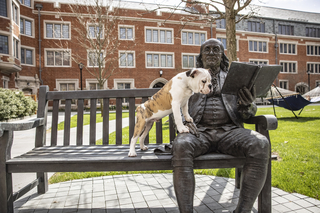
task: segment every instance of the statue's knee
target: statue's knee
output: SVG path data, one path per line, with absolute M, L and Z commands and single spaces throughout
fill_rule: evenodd
M 263 159 L 269 158 L 270 152 L 270 145 L 269 141 L 265 136 L 261 135 L 259 135 L 252 143 L 250 147 L 249 154 L 250 157 L 259 158 L 265 158 Z
M 190 134 L 184 133 L 183 134 L 179 134 L 173 143 L 173 155 L 172 162 L 174 167 L 186 166 L 187 167 L 193 167 L 194 149 L 192 144 L 192 140 L 188 135 Z

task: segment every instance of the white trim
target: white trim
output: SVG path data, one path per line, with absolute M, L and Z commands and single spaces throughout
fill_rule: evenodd
M 313 65 L 318 64 L 319 65 L 318 68 L 318 73 L 312 72 L 314 73 L 310 73 L 310 74 L 315 75 L 319 75 L 320 73 L 320 62 L 308 62 L 307 60 L 306 65 L 307 71 L 308 69 L 308 64 L 312 64 Z
M 317 44 L 307 44 L 306 47 L 306 55 L 309 56 L 317 56 L 315 57 L 320 56 L 320 44 L 319 43 Z M 308 46 L 312 46 L 313 50 L 313 53 L 315 53 L 315 52 L 316 47 L 318 49 L 317 53 L 319 54 L 315 55 L 317 54 L 308 54 Z
M 135 25 L 118 25 L 118 38 L 119 40 L 134 41 L 135 39 Z M 133 29 L 133 33 L 132 37 L 133 35 L 132 39 L 121 39 L 120 36 L 120 28 L 131 28 Z
M 34 22 L 35 23 L 33 18 L 28 17 L 23 15 L 20 15 L 20 20 L 19 18 L 20 24 L 19 31 L 21 36 L 22 35 L 27 37 L 34 38 L 35 38 L 35 26 Z M 31 31 L 32 35 L 31 36 L 29 35 L 24 34 L 20 32 L 21 23 L 21 19 L 25 19 L 26 20 L 31 21 L 31 29 L 32 27 Z M 24 28 L 25 30 L 25 26 L 24 24 Z
M 267 62 L 268 65 L 269 63 L 269 59 L 255 59 L 249 58 L 248 62 L 249 60 L 249 62 L 252 61 L 263 62 Z
M 62 91 L 60 89 L 60 84 L 65 83 L 69 84 L 73 84 L 74 82 L 75 86 L 75 91 L 79 90 L 79 79 L 56 79 L 56 88 L 58 91 Z M 71 101 L 71 106 L 75 106 L 77 105 L 77 101 L 76 100 L 74 104 L 72 104 L 72 103 Z M 65 106 L 65 104 L 61 104 L 61 100 L 59 100 L 59 106 Z
M 86 79 L 85 82 L 85 86 L 86 90 L 90 90 L 90 83 L 98 83 L 98 81 L 95 77 L 94 79 Z M 108 89 L 108 85 L 106 80 L 104 84 L 103 83 L 103 88 L 101 89 Z
M 87 49 L 87 68 L 97 68 L 100 66 L 93 66 L 95 65 L 91 66 L 90 67 L 89 54 L 91 52 L 95 52 L 95 50 L 93 49 Z M 104 61 L 105 57 L 105 52 L 106 51 L 102 50 L 103 58 L 103 66 L 101 67 L 105 67 L 105 59 Z
M 22 63 L 22 57 L 20 57 L 20 58 L 21 65 L 26 66 L 30 66 L 34 67 L 36 66 L 35 51 L 36 51 L 34 47 L 32 47 L 24 45 L 20 45 L 20 56 L 21 56 L 21 48 L 32 50 L 32 65 L 28 64 Z
M 111 89 L 118 89 L 117 86 L 118 83 L 130 83 L 130 89 L 135 89 L 135 79 L 131 78 L 121 78 L 123 79 L 119 78 L 121 79 L 116 79 L 112 80 L 114 81 L 114 87 Z
M 297 55 L 298 50 L 297 46 L 298 48 L 298 42 L 279 42 L 279 48 L 278 46 L 279 50 L 279 54 L 284 55 Z M 288 45 L 295 45 L 295 53 L 288 53 L 288 47 L 289 49 Z M 287 53 L 281 53 L 280 50 L 281 50 L 280 45 L 283 44 L 283 48 L 284 48 L 284 44 L 287 44 Z
M 207 31 L 203 31 L 184 29 L 182 31 L 181 29 L 180 35 L 181 41 L 181 45 L 197 46 L 201 46 L 202 45 L 201 42 L 201 34 L 205 34 L 205 42 L 208 38 Z M 188 34 L 187 37 L 187 44 L 183 44 L 182 42 L 183 42 L 182 36 L 184 32 L 188 33 L 189 32 L 193 33 L 193 44 L 188 44 Z M 194 33 L 199 33 L 200 39 L 199 37 L 200 41 L 200 44 L 195 44 L 195 38 Z
M 181 65 L 182 69 L 189 69 L 192 67 L 184 67 L 183 64 L 183 56 L 195 56 L 194 61 L 194 66 L 195 64 L 194 68 L 196 65 L 196 57 L 200 54 L 198 53 L 181 53 Z
M 248 52 L 253 53 L 261 53 L 265 54 L 269 53 L 269 46 L 268 48 L 269 42 L 265 40 L 254 39 L 250 39 L 249 41 L 248 39 Z M 266 42 L 266 52 L 262 51 L 260 51 L 258 50 L 259 48 L 259 42 Z M 258 42 L 257 45 L 257 50 L 258 51 L 254 51 L 250 50 L 250 41 L 254 42 Z
M 136 60 L 135 51 L 130 51 L 120 50 L 118 51 L 118 55 L 119 61 L 118 59 L 119 64 L 119 68 L 136 68 Z M 121 60 L 120 62 L 121 58 L 120 55 L 121 53 L 125 53 L 126 54 L 126 58 L 127 60 L 127 55 L 128 53 L 132 53 L 133 55 L 133 66 L 126 66 L 128 65 L 124 66 L 121 66 Z
M 98 23 L 88 22 L 86 24 L 87 34 L 87 38 L 90 39 L 95 39 L 98 37 L 90 37 L 90 32 L 89 27 L 91 26 L 95 26 L 95 30 L 96 28 L 99 24 Z M 105 28 L 103 24 L 102 25 L 101 34 L 99 35 L 101 35 L 100 39 L 104 39 L 104 28 Z
M 144 39 L 145 43 L 156 44 L 162 44 L 173 45 L 174 43 L 174 28 L 168 28 L 156 27 L 144 26 L 144 36 L 145 34 Z M 160 42 L 147 42 L 147 35 L 146 31 L 147 29 L 154 30 L 158 30 L 158 41 Z M 171 31 L 172 35 L 171 33 L 172 38 L 171 39 L 172 43 L 166 43 L 168 42 L 162 43 L 160 41 L 160 30 Z M 151 33 L 151 34 L 153 38 L 153 33 Z
M 51 39 L 60 40 L 71 40 L 71 22 L 69 21 L 63 21 L 47 20 L 43 20 L 43 28 L 44 34 L 43 38 L 45 39 L 49 39 L 53 40 Z M 69 26 L 69 38 L 55 38 L 54 35 L 55 34 L 54 31 L 54 26 L 53 29 L 53 38 L 51 38 L 47 37 L 46 32 L 46 24 L 60 24 L 60 25 L 64 24 L 68 24 Z M 63 31 L 62 27 L 61 26 L 61 36 Z
M 294 61 L 284 60 L 280 60 L 279 63 L 280 66 L 282 62 L 283 63 L 295 63 L 296 65 L 296 71 L 294 72 L 281 72 L 280 70 L 280 74 L 298 74 L 298 61 Z
M 31 6 L 30 7 L 22 3 L 19 4 L 27 8 L 33 9 L 34 7 L 34 1 L 32 0 L 30 0 L 30 4 Z
M 263 37 L 255 37 L 247 36 L 247 38 L 246 40 L 250 41 L 248 40 L 261 41 L 268 42 L 271 40 L 269 38 Z
M 174 69 L 175 67 L 175 53 L 173 52 L 165 52 L 149 51 L 145 51 L 145 68 L 151 69 L 154 68 L 169 69 Z M 148 67 L 147 64 L 147 54 L 159 54 L 159 56 L 162 54 L 168 55 L 172 55 L 173 59 L 172 57 L 172 65 L 174 66 L 170 67 L 161 67 L 160 56 L 159 59 L 159 67 Z
M 169 81 L 166 79 L 161 77 L 159 78 L 158 78 L 153 81 L 152 82 L 149 87 L 149 88 L 153 88 L 154 85 L 160 82 L 164 84 L 165 84 Z
M 72 50 L 70 49 L 66 49 L 60 48 L 62 49 L 56 48 L 44 48 L 44 57 L 45 55 L 44 62 L 45 62 L 44 65 L 46 67 L 63 67 L 65 68 L 72 67 L 72 58 L 71 60 Z M 63 52 L 69 51 L 70 53 L 70 64 L 69 66 L 65 66 L 61 65 L 62 66 L 51 65 L 47 65 L 47 51 L 65 51 Z M 63 58 L 62 61 L 63 63 Z

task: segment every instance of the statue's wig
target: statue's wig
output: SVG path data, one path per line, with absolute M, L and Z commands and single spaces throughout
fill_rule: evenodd
M 227 73 L 229 65 L 229 60 L 225 54 L 224 51 L 224 47 L 222 42 L 216 39 L 212 38 L 210 39 L 209 39 L 202 44 L 200 49 L 200 53 L 197 57 L 196 62 L 196 67 L 199 68 L 204 68 L 202 60 L 202 51 L 205 44 L 211 41 L 215 41 L 215 42 L 219 43 L 220 47 L 222 51 L 222 59 L 220 64 L 220 68 Z

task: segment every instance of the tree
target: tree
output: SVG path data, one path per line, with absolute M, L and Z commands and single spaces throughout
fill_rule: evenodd
M 230 61 L 237 61 L 236 33 L 236 23 L 238 23 L 244 19 L 253 16 L 253 9 L 248 7 L 253 0 L 181 0 L 180 4 L 173 6 L 166 6 L 158 5 L 158 10 L 166 8 L 175 11 L 181 11 L 193 15 L 183 20 L 185 23 L 191 21 L 195 21 L 199 20 L 206 21 L 212 23 L 220 19 L 226 19 L 226 29 L 227 51 L 228 57 Z M 244 9 L 248 9 L 244 15 L 239 12 L 244 11 Z M 181 7 L 184 2 L 186 5 L 185 7 Z

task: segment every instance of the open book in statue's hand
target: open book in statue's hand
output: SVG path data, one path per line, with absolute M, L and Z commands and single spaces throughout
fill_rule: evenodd
M 250 90 L 252 89 L 253 85 L 255 85 L 255 92 L 257 97 L 265 95 L 270 88 L 280 71 L 283 66 L 277 65 L 261 65 L 237 62 L 232 62 L 230 67 L 222 89 L 222 94 L 228 94 L 237 95 L 239 90 L 245 86 Z

